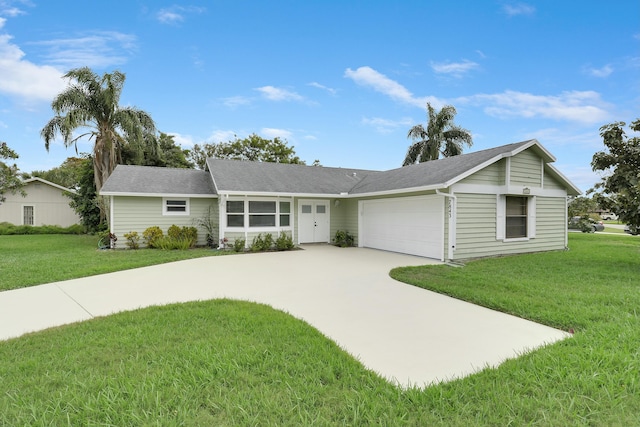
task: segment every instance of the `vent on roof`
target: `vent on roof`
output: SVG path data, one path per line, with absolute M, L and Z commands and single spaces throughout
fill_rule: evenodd
M 353 172 L 352 175 L 354 177 L 356 177 L 357 173 L 355 172 Z

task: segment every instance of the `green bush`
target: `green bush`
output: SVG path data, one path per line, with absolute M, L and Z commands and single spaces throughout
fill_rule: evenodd
M 148 248 L 158 248 L 157 244 L 159 239 L 163 238 L 163 231 L 157 226 L 152 226 L 143 231 L 143 238 L 145 243 Z
M 181 237 L 181 228 L 176 225 L 171 225 L 168 230 L 167 232 L 167 236 L 171 238 L 178 239 Z
M 7 222 L 2 222 L 0 225 L 0 235 L 19 235 L 42 234 L 85 234 L 85 230 L 83 226 L 79 224 L 75 224 L 68 227 L 63 227 L 52 225 L 35 226 L 23 225 L 17 226 Z
M 335 244 L 340 247 L 350 247 L 354 245 L 354 237 L 347 231 L 341 230 L 337 230 L 334 239 Z
M 260 234 L 254 238 L 250 247 L 251 252 L 258 252 L 267 251 L 271 249 L 274 244 L 273 236 L 268 232 L 264 237 Z
M 233 243 L 233 248 L 235 252 L 243 252 L 245 248 L 245 243 L 246 243 L 245 239 L 235 239 Z
M 128 248 L 133 249 L 139 249 L 139 243 L 140 237 L 137 231 L 132 231 L 128 233 L 123 234 L 125 235 L 124 236 L 127 240 L 125 244 Z
M 168 236 L 164 236 L 157 240 L 156 244 L 159 249 L 166 250 L 186 250 L 190 248 L 192 243 L 189 238 L 181 237 L 175 238 Z
M 292 237 L 286 233 L 281 233 L 275 242 L 275 246 L 278 251 L 281 251 L 292 250 L 295 246 L 293 242 Z

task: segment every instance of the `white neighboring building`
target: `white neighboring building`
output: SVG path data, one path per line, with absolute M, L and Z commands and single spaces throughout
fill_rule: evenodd
M 24 198 L 20 193 L 15 194 L 7 193 L 5 202 L 0 203 L 0 222 L 6 222 L 16 225 L 29 225 L 34 226 L 53 225 L 65 227 L 80 223 L 80 218 L 69 205 L 71 199 L 64 193 L 75 193 L 75 191 L 37 177 L 26 180 L 23 189 L 27 194 Z

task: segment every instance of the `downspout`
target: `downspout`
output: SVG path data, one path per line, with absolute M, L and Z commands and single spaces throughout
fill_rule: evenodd
M 448 261 L 453 259 L 453 253 L 455 249 L 456 243 L 456 220 L 457 212 L 456 214 L 457 198 L 455 195 L 448 193 L 444 193 L 437 189 L 436 190 L 436 194 L 446 197 L 450 199 L 449 210 L 448 239 L 447 257 Z

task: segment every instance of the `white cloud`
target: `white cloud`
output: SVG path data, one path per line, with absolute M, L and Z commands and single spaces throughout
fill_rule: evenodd
M 193 139 L 191 135 L 182 135 L 178 133 L 171 132 L 167 132 L 168 135 L 172 136 L 175 143 L 183 148 L 192 148 L 194 144 Z
M 235 96 L 231 97 L 225 98 L 222 99 L 223 105 L 224 105 L 230 108 L 236 108 L 242 106 L 251 104 L 251 99 L 246 97 L 240 96 Z
M 284 129 L 268 128 L 261 128 L 260 135 L 268 139 L 273 139 L 277 137 L 283 139 L 288 139 L 292 137 L 293 133 L 290 131 Z
M 259 91 L 264 97 L 270 100 L 275 101 L 303 101 L 304 99 L 302 96 L 294 92 L 285 89 L 279 88 L 272 86 L 263 86 L 265 87 L 256 88 L 255 90 Z
M 16 2 L 8 1 L 0 1 L 0 15 L 11 17 L 15 17 L 19 15 L 22 15 L 26 13 L 21 9 L 13 5 Z M 32 6 L 30 2 L 25 0 L 18 2 L 23 4 L 27 6 Z M 0 29 L 2 26 L 0 23 Z
M 337 90 L 323 85 L 319 83 L 315 82 L 312 82 L 307 85 L 318 88 L 326 91 L 333 95 L 337 94 Z
M 24 59 L 25 53 L 17 46 L 11 43 L 11 36 L 2 33 L 0 37 L 0 92 L 20 98 L 24 102 L 29 103 L 34 102 L 51 101 L 66 85 L 62 78 L 62 72 L 54 67 L 46 65 L 37 65 Z
M 363 118 L 362 123 L 366 125 L 371 126 L 377 131 L 381 133 L 389 133 L 394 131 L 399 127 L 406 128 L 410 127 L 413 123 L 412 118 L 404 118 L 397 120 L 392 120 L 381 118 L 376 117 L 372 118 Z
M 585 69 L 586 73 L 594 77 L 603 78 L 605 78 L 612 74 L 614 70 L 612 66 L 608 64 L 601 68 L 587 68 Z
M 110 31 L 95 32 L 72 38 L 56 39 L 32 43 L 32 44 L 46 47 L 49 51 L 44 56 L 45 60 L 50 64 L 66 69 L 84 66 L 99 68 L 122 64 L 127 61 L 129 53 L 136 49 L 136 38 L 132 35 Z
M 536 10 L 534 6 L 529 5 L 525 3 L 515 3 L 511 4 L 505 4 L 502 9 L 509 17 L 521 15 L 530 15 L 534 14 Z
M 229 130 L 216 130 L 209 136 L 208 141 L 212 141 L 214 143 L 223 142 L 227 142 L 235 139 L 237 135 L 235 131 Z
M 501 118 L 515 117 L 534 118 L 544 118 L 558 120 L 565 120 L 590 124 L 602 122 L 609 117 L 608 109 L 609 105 L 603 101 L 598 93 L 593 91 L 566 91 L 554 96 L 546 96 L 514 91 L 507 91 L 497 94 L 481 94 L 468 97 L 458 98 L 456 102 L 467 103 L 477 103 L 484 106 L 484 111 L 489 115 Z
M 167 8 L 160 9 L 156 14 L 156 18 L 161 24 L 176 25 L 184 22 L 186 18 L 185 15 L 190 14 L 199 14 L 204 12 L 207 10 L 205 8 L 193 6 L 186 6 L 174 5 Z
M 357 84 L 371 88 L 378 92 L 388 96 L 396 101 L 424 108 L 429 101 L 434 108 L 440 108 L 444 103 L 440 100 L 434 97 L 415 97 L 410 91 L 400 84 L 368 66 L 364 66 L 354 70 L 348 68 L 345 72 L 345 77 L 352 79 Z
M 467 60 L 463 60 L 465 61 L 454 63 L 455 62 L 443 63 L 436 63 L 432 62 L 431 67 L 436 73 L 441 74 L 447 74 L 452 76 L 456 78 L 460 78 L 466 73 L 479 67 L 479 64 Z

